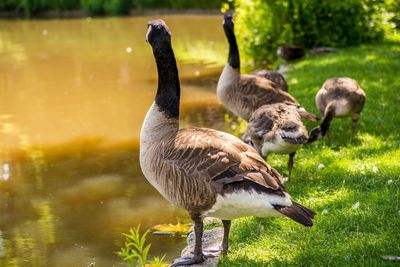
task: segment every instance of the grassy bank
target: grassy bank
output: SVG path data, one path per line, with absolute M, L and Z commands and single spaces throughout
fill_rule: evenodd
M 296 200 L 317 212 L 314 228 L 306 228 L 288 219 L 246 218 L 234 221 L 231 235 L 231 253 L 221 261 L 221 266 L 312 266 L 392 266 L 396 263 L 381 258 L 385 255 L 400 255 L 400 168 L 399 164 L 400 154 L 400 42 L 393 41 L 383 43 L 343 49 L 338 53 L 307 58 L 293 65 L 293 69 L 288 72 L 289 91 L 310 111 L 317 112 L 314 102 L 314 96 L 324 81 L 329 77 L 348 76 L 358 80 L 367 95 L 367 102 L 358 125 L 358 134 L 351 139 L 351 119 L 334 119 L 330 131 L 330 137 L 305 147 L 298 152 L 291 181 L 286 184 L 287 189 Z M 286 173 L 286 156 L 271 156 L 268 162 L 282 173 Z

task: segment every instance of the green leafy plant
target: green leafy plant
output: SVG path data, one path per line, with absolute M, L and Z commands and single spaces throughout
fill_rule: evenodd
M 135 228 L 130 229 L 127 234 L 123 234 L 126 238 L 124 246 L 117 254 L 125 261 L 129 262 L 131 267 L 132 266 L 162 267 L 169 266 L 164 262 L 165 256 L 160 257 L 155 257 L 150 262 L 148 259 L 148 254 L 152 245 L 150 244 L 145 245 L 147 234 L 151 231 L 147 230 L 141 235 L 140 232 L 140 224 Z
M 385 1 L 369 0 L 345 0 L 341 1 L 319 0 L 283 0 L 279 1 L 269 0 L 235 0 L 235 8 L 237 16 L 236 23 L 236 30 L 239 37 L 238 41 L 244 61 L 253 62 L 261 66 L 268 66 L 276 61 L 276 50 L 279 45 L 288 44 L 294 44 L 309 48 L 317 46 L 329 46 L 340 47 L 357 45 L 382 39 L 391 19 L 387 10 L 389 6 Z M 391 4 L 392 9 L 395 10 L 395 4 Z

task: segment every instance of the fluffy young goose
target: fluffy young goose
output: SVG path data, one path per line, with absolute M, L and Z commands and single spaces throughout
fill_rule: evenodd
M 242 140 L 254 147 L 262 156 L 267 157 L 270 153 L 285 154 L 289 154 L 288 167 L 288 178 L 290 178 L 294 162 L 294 157 L 301 144 L 307 143 L 308 135 L 306 128 L 302 122 L 296 107 L 280 103 L 277 104 L 265 105 L 257 109 L 252 115 L 249 121 L 248 128 Z
M 277 103 L 284 103 L 295 106 L 300 110 L 302 117 L 315 121 L 316 120 L 316 116 L 305 111 L 294 98 L 286 92 L 280 89 L 276 83 L 262 77 L 254 75 L 246 75 L 240 73 L 240 61 L 238 48 L 234 31 L 234 26 L 231 14 L 225 14 L 223 25 L 224 30 L 229 43 L 229 51 L 228 62 L 225 66 L 218 82 L 217 89 L 217 95 L 219 99 L 224 105 L 228 109 L 238 116 L 239 116 L 248 121 L 252 113 L 262 105 Z
M 365 92 L 360 87 L 356 81 L 350 78 L 344 78 L 332 78 L 325 81 L 322 87 L 318 92 L 316 96 L 316 104 L 321 114 L 324 118 L 320 126 L 313 129 L 310 133 L 310 137 L 308 142 L 312 142 L 323 136 L 327 133 L 331 122 L 334 117 L 352 117 L 352 131 L 354 136 L 357 121 L 359 118 L 365 102 L 366 96 Z
M 222 251 L 227 253 L 230 223 L 232 219 L 244 216 L 275 216 L 284 215 L 306 226 L 312 226 L 312 219 L 315 213 L 291 200 L 280 180 L 281 176 L 262 159 L 254 149 L 232 135 L 211 129 L 203 128 L 179 128 L 179 114 L 180 86 L 177 67 L 171 43 L 170 31 L 163 20 L 154 20 L 149 22 L 146 38 L 152 47 L 158 71 L 158 87 L 154 102 L 148 111 L 141 129 L 140 144 L 140 164 L 144 175 L 148 180 L 164 197 L 175 205 L 187 211 L 195 224 L 195 248 L 193 258 L 173 264 L 173 266 L 201 263 L 204 259 L 202 248 L 203 216 L 209 216 L 222 219 L 224 227 L 224 235 L 222 245 Z

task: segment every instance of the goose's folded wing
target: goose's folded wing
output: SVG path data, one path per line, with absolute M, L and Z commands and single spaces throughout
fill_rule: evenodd
M 262 138 L 263 135 L 273 130 L 275 121 L 279 120 L 278 116 L 270 106 L 266 105 L 264 105 L 255 111 L 250 119 L 247 131 L 251 138 Z
M 242 89 L 238 92 L 243 95 L 243 100 L 246 101 L 251 105 L 259 107 L 263 105 L 274 103 L 284 103 L 299 106 L 298 102 L 288 93 L 280 89 L 278 85 L 277 85 L 271 81 L 264 78 L 251 75 L 241 75 L 240 83 L 239 85 Z
M 174 153 L 168 156 L 168 160 L 173 161 L 175 165 L 184 171 L 188 177 L 204 180 L 208 182 L 218 191 L 222 190 L 224 184 L 232 184 L 241 181 L 251 182 L 256 184 L 261 187 L 272 190 L 279 190 L 283 189 L 280 179 L 279 173 L 268 165 L 258 154 L 254 149 L 244 143 L 239 139 L 229 134 L 210 129 L 194 128 L 189 128 L 180 130 L 175 140 L 174 147 Z

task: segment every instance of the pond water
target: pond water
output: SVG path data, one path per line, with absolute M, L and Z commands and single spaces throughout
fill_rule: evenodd
M 185 212 L 175 209 L 152 188 L 143 176 L 138 163 L 139 135 L 141 124 L 155 94 L 157 83 L 156 69 L 150 46 L 145 42 L 146 24 L 150 17 L 123 18 L 15 21 L 11 20 L 0 21 L 0 266 L 86 266 L 93 261 L 98 266 L 124 266 L 116 254 L 123 242 L 122 233 L 140 223 L 143 229 L 161 223 L 174 223 L 187 220 Z M 217 102 L 215 94 L 216 83 L 228 51 L 219 16 L 181 16 L 163 16 L 172 31 L 173 44 L 178 62 L 182 87 L 181 120 L 183 126 L 204 126 L 222 129 L 226 128 L 223 117 L 224 110 Z M 160 236 L 150 235 L 148 240 L 153 243 L 151 255 L 167 255 L 168 260 L 177 257 L 186 240 L 182 237 Z

